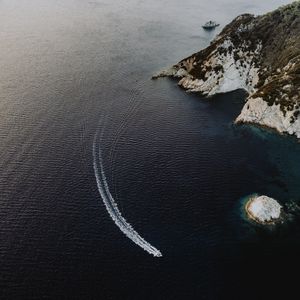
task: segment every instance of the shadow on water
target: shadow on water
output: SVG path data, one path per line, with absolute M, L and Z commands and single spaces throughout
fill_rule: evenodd
M 298 256 L 300 249 L 300 218 L 296 216 L 294 220 L 276 231 L 262 230 L 246 222 L 241 215 L 241 198 L 252 193 L 265 194 L 278 200 L 284 206 L 291 202 L 299 203 L 300 199 L 300 144 L 295 138 L 278 134 L 271 130 L 264 129 L 251 125 L 236 125 L 232 123 L 238 115 L 245 102 L 246 94 L 242 91 L 236 91 L 231 93 L 219 95 L 206 99 L 196 94 L 190 94 L 184 97 L 193 110 L 190 115 L 192 119 L 194 114 L 199 115 L 204 112 L 210 117 L 200 124 L 198 129 L 199 141 L 205 137 L 205 142 L 218 137 L 210 151 L 214 153 L 203 152 L 203 144 L 199 143 L 197 150 L 219 166 L 210 165 L 214 176 L 206 169 L 206 174 L 210 180 L 205 182 L 207 189 L 217 189 L 222 195 L 214 195 L 215 199 L 220 197 L 222 203 L 226 203 L 228 220 L 222 223 L 220 214 L 218 219 L 225 235 L 222 246 L 218 245 L 213 257 L 218 259 L 219 275 L 224 281 L 217 293 L 221 299 L 275 299 L 279 296 L 286 297 L 297 289 L 296 279 L 292 274 L 291 269 L 299 267 Z M 218 181 L 218 174 L 223 167 L 227 169 L 221 182 Z M 220 210 L 221 204 L 208 197 L 210 202 L 214 202 L 215 213 Z M 209 207 L 208 202 L 203 202 L 194 210 L 203 210 L 204 206 Z M 176 84 L 175 80 L 166 80 L 167 84 Z M 198 195 L 203 194 L 204 185 Z M 216 154 L 221 152 L 221 158 Z M 204 171 L 199 169 L 198 174 Z M 195 205 L 191 204 L 190 209 Z
M 235 219 L 232 224 L 236 231 L 239 241 L 239 257 L 235 263 L 229 266 L 231 276 L 227 283 L 224 293 L 234 299 L 286 299 L 298 292 L 298 278 L 292 274 L 300 267 L 298 256 L 300 252 L 300 221 L 299 210 L 294 213 L 291 220 L 287 220 L 284 224 L 276 228 L 267 229 L 255 226 L 245 221 L 244 204 L 242 199 L 238 203 L 235 210 Z M 261 190 L 253 191 L 273 197 L 279 201 L 286 210 L 289 204 L 299 204 L 300 200 L 300 144 L 295 138 L 287 136 L 279 135 L 275 131 L 264 129 L 250 125 L 241 125 L 234 128 L 235 133 L 239 136 L 249 139 L 255 138 L 261 146 L 261 151 L 265 152 L 269 167 L 269 170 L 265 169 L 263 163 L 260 168 L 254 167 L 257 177 L 265 177 L 264 184 Z M 232 279 L 235 278 L 236 289 L 242 292 L 242 295 L 236 296 L 233 292 Z

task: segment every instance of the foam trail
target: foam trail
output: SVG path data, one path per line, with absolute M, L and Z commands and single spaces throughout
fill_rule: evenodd
M 162 253 L 157 249 L 141 237 L 125 219 L 121 214 L 113 197 L 110 192 L 104 171 L 103 163 L 102 159 L 102 155 L 100 147 L 101 146 L 97 147 L 97 139 L 98 133 L 96 133 L 93 144 L 93 161 L 94 171 L 99 192 L 101 196 L 107 210 L 109 214 L 115 223 L 124 234 L 135 243 L 149 253 L 156 257 L 161 257 Z

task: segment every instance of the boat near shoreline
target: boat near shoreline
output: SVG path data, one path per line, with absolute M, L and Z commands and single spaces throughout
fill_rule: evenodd
M 216 22 L 211 20 L 207 22 L 202 26 L 204 30 L 205 29 L 208 30 L 213 29 L 218 26 L 221 25 Z

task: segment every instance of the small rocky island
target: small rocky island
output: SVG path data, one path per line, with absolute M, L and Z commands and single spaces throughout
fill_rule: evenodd
M 286 133 L 300 138 L 300 2 L 296 1 L 264 15 L 256 16 L 249 14 L 240 15 L 224 28 L 220 34 L 214 39 L 208 47 L 184 59 L 172 67 L 153 76 L 155 78 L 167 76 L 180 79 L 178 85 L 191 92 L 198 92 L 206 96 L 210 96 L 220 93 L 224 93 L 238 89 L 244 89 L 249 93 L 242 111 L 235 121 L 237 123 L 247 123 L 256 124 L 274 129 L 281 133 Z
M 249 219 L 263 225 L 270 224 L 276 224 L 282 220 L 282 206 L 274 199 L 266 196 L 253 195 L 249 197 L 245 206 L 245 210 Z

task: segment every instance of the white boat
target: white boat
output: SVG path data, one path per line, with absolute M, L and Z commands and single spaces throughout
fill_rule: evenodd
M 202 27 L 205 29 L 212 29 L 220 25 L 221 24 L 219 24 L 214 21 L 209 21 L 205 23 Z

